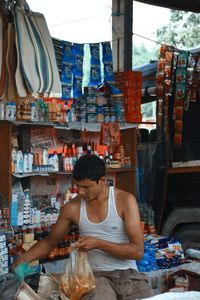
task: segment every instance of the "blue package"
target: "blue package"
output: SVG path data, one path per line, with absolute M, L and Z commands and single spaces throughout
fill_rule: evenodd
M 73 81 L 73 97 L 76 99 L 82 96 L 82 79 L 84 79 L 80 76 L 74 76 Z
M 100 69 L 100 65 L 96 64 L 92 64 L 90 68 L 90 81 L 88 85 L 93 87 L 97 87 L 101 82 L 101 76 Z
M 83 65 L 84 49 L 84 44 L 73 44 L 73 50 L 74 66 L 74 71 L 73 69 L 74 75 L 80 76 L 83 76 Z
M 73 70 L 73 63 L 65 61 L 62 62 L 62 66 L 61 81 L 65 80 L 63 81 L 68 82 L 70 83 L 72 82 Z
M 73 63 L 73 44 L 69 42 L 63 41 L 61 42 L 62 48 L 62 54 L 63 52 L 62 60 L 68 62 Z
M 64 77 L 61 83 L 62 87 L 62 99 L 65 100 L 70 100 L 72 91 L 72 83 L 70 83 L 66 80 L 65 79 Z
M 113 70 L 113 59 L 112 54 L 111 43 L 109 42 L 102 42 L 103 54 L 104 73 L 104 78 L 106 82 L 110 83 L 114 83 L 115 81 Z
M 75 99 L 81 96 L 82 96 L 82 90 L 83 72 L 83 64 L 84 48 L 84 44 L 74 44 L 73 47 L 74 62 L 73 75 L 73 96 Z
M 90 49 L 91 61 L 90 59 L 91 63 L 92 64 L 96 64 L 100 65 L 100 56 L 99 47 L 100 47 L 99 43 L 94 43 L 96 44 L 90 44 Z
M 113 61 L 112 54 L 111 43 L 109 42 L 102 42 L 101 45 L 102 43 L 103 53 L 103 62 L 108 61 L 112 62 Z

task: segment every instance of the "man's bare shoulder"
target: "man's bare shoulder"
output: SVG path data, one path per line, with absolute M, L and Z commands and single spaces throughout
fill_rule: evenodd
M 80 207 L 81 199 L 79 196 L 79 195 L 77 196 L 66 203 L 63 208 L 64 210 L 75 209 Z
M 135 208 L 137 208 L 137 202 L 135 197 L 130 193 L 120 189 L 115 189 L 115 198 L 118 214 L 124 219 L 128 212 L 129 213 L 135 211 Z
M 73 222 L 75 217 L 76 220 L 78 215 L 79 217 L 80 210 L 81 198 L 78 196 L 74 198 L 70 200 L 70 201 L 66 203 L 62 209 L 62 213 L 64 218 L 68 217 L 68 218 L 72 219 Z
M 132 201 L 136 201 L 136 199 L 133 194 L 130 193 L 123 190 L 119 189 L 116 188 L 115 190 L 115 194 L 117 198 L 117 201 L 121 202 L 122 201 L 127 202 Z

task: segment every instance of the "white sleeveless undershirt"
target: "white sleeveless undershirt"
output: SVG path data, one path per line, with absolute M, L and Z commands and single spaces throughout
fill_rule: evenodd
M 102 222 L 96 223 L 89 221 L 86 210 L 86 202 L 83 200 L 81 200 L 80 216 L 79 227 L 80 236 L 93 236 L 101 239 L 107 241 L 117 243 L 129 243 L 129 240 L 125 232 L 124 227 L 124 223 L 121 217 L 118 215 L 115 202 L 114 187 L 110 187 L 109 189 L 108 210 L 106 218 Z M 88 258 L 91 266 L 93 270 L 105 270 L 103 271 L 122 270 L 129 269 L 129 268 L 137 270 L 137 266 L 135 260 L 122 259 L 114 257 L 107 253 L 103 251 L 97 249 L 93 249 L 88 252 Z

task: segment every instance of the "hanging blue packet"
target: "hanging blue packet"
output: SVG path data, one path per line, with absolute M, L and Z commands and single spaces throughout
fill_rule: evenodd
M 73 64 L 73 44 L 69 42 L 65 41 L 63 41 L 61 42 L 62 48 L 62 60 L 66 62 L 69 62 Z
M 90 81 L 88 85 L 93 87 L 97 87 L 101 82 L 101 76 L 100 69 L 100 65 L 96 64 L 92 64 L 90 67 Z
M 74 76 L 73 81 L 73 97 L 76 99 L 82 96 L 82 79 L 84 79 L 80 76 L 76 76 L 78 75 Z
M 62 67 L 61 65 L 62 70 L 61 77 L 61 81 L 63 80 L 70 83 L 72 82 L 73 70 L 73 63 L 65 61 L 62 61 Z
M 91 64 L 96 64 L 100 65 L 100 51 L 99 47 L 100 47 L 99 43 L 93 43 L 89 45 L 90 47 L 90 52 L 91 58 L 90 60 Z
M 72 82 L 69 83 L 64 77 L 61 82 L 62 88 L 62 99 L 65 100 L 70 100 L 72 91 Z
M 114 83 L 115 81 L 113 70 L 113 64 L 112 51 L 110 42 L 102 42 L 103 54 L 104 73 L 104 78 L 106 82 L 110 83 Z
M 70 83 L 72 81 L 73 69 L 74 60 L 73 55 L 73 47 L 72 43 L 64 41 L 61 42 L 62 48 L 62 56 L 61 73 L 61 81 L 63 80 Z
M 82 90 L 83 72 L 83 64 L 84 48 L 84 44 L 74 44 L 73 47 L 74 66 L 73 71 L 73 96 L 75 99 L 81 96 L 82 96 Z
M 74 68 L 73 72 L 75 76 L 83 76 L 83 65 L 84 49 L 84 44 L 73 44 L 73 54 Z
M 100 56 L 99 47 L 100 47 L 99 43 L 93 43 L 95 44 L 90 44 L 90 56 L 91 54 L 90 62 L 90 80 L 88 85 L 93 87 L 97 87 L 101 82 L 101 77 L 100 60 Z

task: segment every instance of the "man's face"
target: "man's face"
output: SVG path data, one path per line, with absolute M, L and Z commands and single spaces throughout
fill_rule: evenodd
M 86 179 L 79 181 L 75 181 L 76 185 L 77 185 L 78 193 L 84 200 L 89 202 L 89 201 L 93 200 L 99 196 L 101 192 L 102 188 L 102 182 L 101 178 L 97 184 L 97 182 L 90 179 Z

